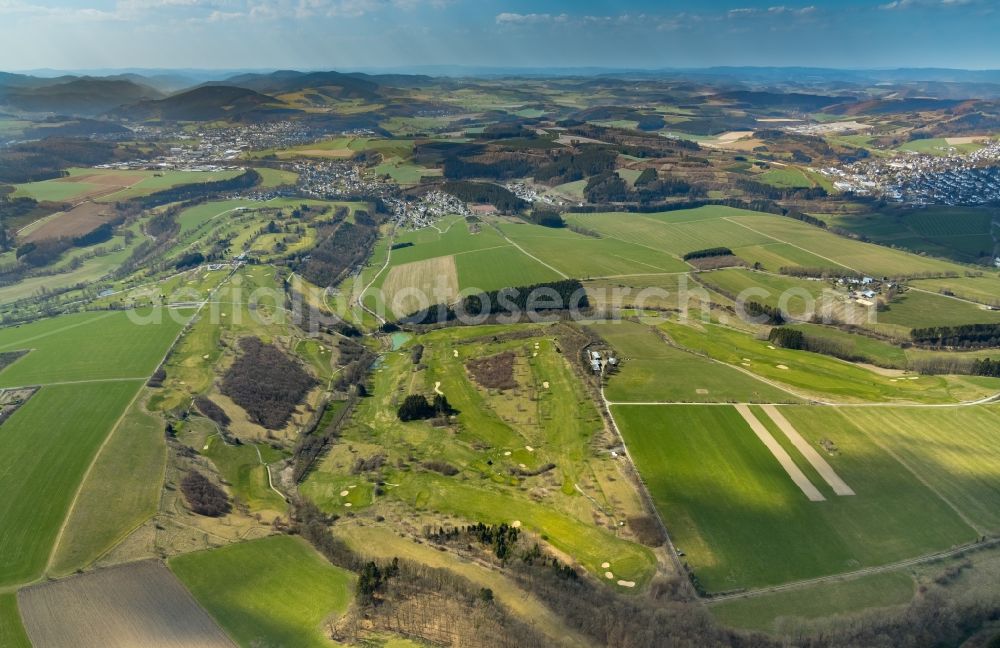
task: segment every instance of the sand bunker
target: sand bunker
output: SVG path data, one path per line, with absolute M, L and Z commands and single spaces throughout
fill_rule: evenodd
M 783 370 L 788 370 L 789 368 L 788 366 L 781 364 L 776 365 L 777 368 Z
M 618 580 L 617 583 L 620 586 L 628 588 L 634 588 L 636 584 L 635 582 L 631 581 L 622 580 Z

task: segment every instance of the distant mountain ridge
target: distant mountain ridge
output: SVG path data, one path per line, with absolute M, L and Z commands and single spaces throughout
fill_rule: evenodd
M 250 89 L 225 85 L 205 85 L 161 99 L 143 101 L 111 111 L 110 116 L 137 121 L 153 119 L 171 121 L 207 121 L 223 119 L 244 119 L 252 116 L 261 117 L 270 114 L 292 114 L 300 111 L 286 107 L 277 99 Z
M 0 78 L 0 104 L 25 112 L 69 114 L 91 116 L 102 114 L 120 106 L 146 100 L 162 98 L 164 94 L 154 88 L 124 79 L 82 77 L 65 79 L 41 80 L 20 75 L 5 75 Z

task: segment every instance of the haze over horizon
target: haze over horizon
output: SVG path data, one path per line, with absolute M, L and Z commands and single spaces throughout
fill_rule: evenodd
M 579 1 L 459 0 L 0 0 L 0 65 L 4 70 L 161 68 L 238 69 L 414 69 L 424 66 L 653 69 L 722 66 L 805 66 L 860 69 L 919 67 L 974 69 L 1000 68 L 1000 50 L 993 46 L 1000 15 L 989 0 L 821 0 L 783 5 L 757 0 Z

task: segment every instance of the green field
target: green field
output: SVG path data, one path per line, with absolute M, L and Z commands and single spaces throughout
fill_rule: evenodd
M 793 167 L 787 168 L 772 168 L 754 177 L 755 180 L 780 188 L 808 188 L 815 185 L 801 170 Z
M 704 589 L 714 592 L 765 586 L 887 563 L 974 540 L 975 534 L 948 506 L 866 436 L 840 424 L 811 425 L 820 412 L 839 417 L 834 409 L 794 406 L 781 409 L 810 443 L 831 436 L 841 450 L 827 461 L 856 492 L 855 496 L 837 497 L 793 449 L 788 452 L 827 499 L 810 503 L 734 409 L 724 406 L 614 406 L 614 414 L 638 468 L 678 548 L 682 550 Z
M 263 646 L 293 646 L 305 648 L 332 646 L 323 629 L 324 622 L 345 612 L 352 598 L 353 576 L 348 572 L 332 566 L 303 540 L 288 536 L 276 536 L 172 558 L 168 565 L 206 609 L 237 643 L 244 648 Z
M 0 594 L 0 648 L 31 648 L 31 644 L 28 639 L 23 627 L 17 605 L 16 595 L 12 593 Z
M 864 432 L 889 449 L 960 510 L 985 533 L 994 534 L 1000 531 L 1000 452 L 996 443 L 996 433 L 1000 428 L 1000 408 L 983 406 L 943 409 L 888 408 L 840 410 L 844 420 L 838 424 L 852 426 Z M 831 424 L 837 424 L 835 417 L 828 417 Z
M 0 517 L 6 522 L 0 529 L 0 583 L 18 582 L 40 575 L 86 470 L 114 425 L 181 329 L 181 324 L 166 317 L 161 324 L 138 325 L 129 320 L 127 312 L 77 314 L 48 319 L 13 328 L 0 329 L 0 351 L 31 349 L 30 353 L 0 373 L 0 386 L 45 385 L 3 425 L 0 440 L 0 488 L 11 495 L 0 504 Z M 56 560 L 64 570 L 95 558 L 130 524 L 134 524 L 150 508 L 150 489 L 139 483 L 138 490 L 109 504 L 100 501 L 111 496 L 107 484 L 89 481 L 80 498 L 81 512 L 96 510 L 92 519 L 76 519 L 66 530 L 80 544 Z M 134 439 L 114 434 L 90 476 L 120 475 L 123 465 L 148 466 L 156 462 L 157 447 L 146 446 L 143 440 L 157 442 L 153 424 L 137 415 L 131 422 L 153 435 Z M 136 474 L 136 479 L 150 480 L 149 475 Z
M 92 469 L 82 484 L 79 496 L 67 518 L 65 529 L 52 559 L 51 572 L 58 575 L 68 574 L 77 569 L 87 567 L 155 513 L 159 505 L 166 457 L 166 448 L 162 421 L 146 412 L 140 398 L 130 408 L 97 457 Z
M 902 209 L 860 214 L 818 214 L 819 217 L 830 224 L 864 236 L 880 244 L 902 248 L 916 252 L 971 263 L 979 261 L 993 252 L 995 244 L 991 235 L 992 211 L 987 208 L 963 207 L 924 207 L 915 209 Z
M 141 323 L 140 319 L 133 321 L 128 312 L 82 313 L 40 320 L 23 326 L 0 329 L 0 351 L 31 349 L 28 354 L 0 373 L 0 386 L 19 386 L 113 379 L 145 379 L 153 372 L 166 350 L 190 315 L 190 311 L 160 311 L 161 323 Z M 137 318 L 148 317 L 150 313 L 136 313 Z
M 878 323 L 899 325 L 908 328 L 947 326 L 957 326 L 966 324 L 989 323 L 1000 323 L 1000 311 L 991 311 L 978 305 L 936 294 L 910 290 L 890 302 L 887 309 L 878 313 Z
M 460 289 L 474 288 L 486 291 L 507 287 L 516 287 L 532 285 L 550 281 L 556 281 L 562 278 L 559 274 L 527 256 L 513 246 L 479 251 L 457 255 L 455 259 Z
M 0 530 L 0 585 L 19 583 L 39 577 L 44 570 L 61 525 L 88 466 L 113 425 L 141 385 L 141 381 L 100 383 L 96 382 L 44 387 L 2 425 L 0 439 L 0 491 L 6 495 L 0 501 L 0 517 L 4 522 Z
M 621 360 L 621 371 L 609 378 L 605 393 L 611 402 L 797 402 L 796 397 L 733 369 L 705 358 L 670 346 L 656 335 L 649 327 L 631 322 L 623 321 L 592 325 L 592 329 L 601 336 L 615 349 Z
M 567 229 L 553 229 L 525 223 L 509 222 L 501 225 L 501 230 L 529 253 L 541 259 L 570 277 L 583 278 L 629 274 L 683 272 L 690 270 L 689 266 L 676 257 L 649 246 L 633 243 L 628 243 L 612 238 L 596 238 L 582 235 Z
M 946 138 L 929 138 L 925 139 L 917 139 L 898 146 L 896 150 L 941 156 L 954 155 L 962 155 L 974 152 L 982 148 L 982 144 L 974 142 L 953 145 L 948 143 Z
M 814 324 L 805 323 L 787 326 L 789 328 L 802 331 L 808 338 L 828 340 L 836 344 L 845 353 L 863 358 L 863 361 L 878 366 L 891 368 L 906 369 L 908 365 L 907 352 L 902 348 L 874 338 L 847 332 L 836 328 Z
M 717 289 L 727 296 L 738 296 L 745 293 L 748 299 L 773 307 L 781 307 L 792 317 L 800 317 L 810 309 L 818 308 L 817 302 L 825 295 L 831 295 L 836 291 L 828 281 L 814 281 L 785 276 L 739 269 L 725 269 L 710 272 L 700 273 L 697 278 L 712 288 Z
M 788 591 L 771 593 L 752 598 L 732 600 L 713 605 L 709 609 L 716 619 L 726 625 L 734 627 L 773 633 L 781 633 L 785 625 L 791 622 L 843 616 L 871 609 L 903 605 L 909 602 L 914 594 L 914 582 L 912 577 L 904 572 L 888 572 L 844 581 L 834 581 Z
M 561 279 L 558 273 L 528 256 L 506 241 L 498 231 L 483 223 L 478 233 L 472 233 L 462 217 L 452 216 L 442 219 L 433 227 L 402 233 L 394 239 L 394 244 L 413 243 L 391 251 L 390 264 L 384 271 L 378 260 L 373 259 L 363 277 L 365 283 L 353 287 L 359 290 L 374 278 L 373 289 L 387 288 L 385 298 L 391 306 L 395 294 L 406 288 L 429 290 L 439 278 L 455 285 L 457 290 L 476 289 L 488 291 L 506 287 L 524 286 Z M 386 281 L 393 268 L 426 261 L 426 269 L 431 275 L 419 270 L 420 266 L 410 265 L 404 271 L 403 281 L 387 285 Z M 441 267 L 434 262 L 449 262 L 448 257 L 454 257 L 454 276 L 441 276 Z M 370 296 L 365 301 L 374 307 L 374 297 Z M 381 250 L 377 249 L 375 254 L 381 258 Z
M 599 232 L 610 238 L 617 238 L 627 242 L 652 246 L 678 256 L 691 251 L 722 246 L 731 248 L 739 256 L 750 262 L 759 261 L 769 270 L 776 271 L 783 265 L 817 266 L 834 267 L 878 275 L 895 276 L 926 272 L 962 271 L 963 267 L 841 237 L 822 229 L 789 218 L 720 206 L 708 206 L 695 209 L 655 214 L 635 214 L 619 213 L 567 215 L 568 220 Z M 769 258 L 754 254 L 761 251 L 769 252 Z M 776 253 L 768 249 L 778 245 Z M 788 255 L 801 259 L 796 261 Z
M 960 298 L 994 306 L 1000 306 L 1000 276 L 993 274 L 987 274 L 980 277 L 970 277 L 918 280 L 909 282 L 911 286 L 933 292 L 949 291 L 956 296 Z
M 72 201 L 91 193 L 100 190 L 99 201 L 124 200 L 180 185 L 207 182 L 232 178 L 239 174 L 241 170 L 232 170 L 208 172 L 158 171 L 76 168 L 68 169 L 68 177 L 17 185 L 16 196 L 30 197 L 40 201 Z M 81 178 L 97 176 L 114 176 L 120 179 L 117 189 L 115 184 L 105 185 L 97 180 L 89 181 Z
M 257 188 L 262 189 L 267 189 L 285 185 L 294 185 L 298 178 L 298 174 L 293 171 L 289 171 L 264 167 L 259 167 L 255 169 L 261 177 L 261 182 Z
M 952 403 L 978 399 L 1000 390 L 1000 380 L 959 377 L 932 376 L 906 377 L 880 374 L 863 367 L 831 357 L 805 351 L 774 348 L 766 340 L 758 340 L 744 333 L 713 324 L 702 325 L 698 328 L 673 322 L 665 322 L 660 326 L 681 346 L 706 354 L 715 359 L 744 369 L 768 380 L 784 384 L 812 397 L 840 402 L 885 402 Z
M 254 201 L 242 199 L 235 200 L 205 202 L 182 211 L 176 218 L 180 228 L 180 235 L 183 236 L 196 229 L 208 221 L 222 216 L 230 212 L 260 204 Z

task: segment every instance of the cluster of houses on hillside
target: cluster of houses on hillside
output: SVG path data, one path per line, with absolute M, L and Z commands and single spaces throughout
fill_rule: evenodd
M 896 287 L 896 283 L 865 276 L 860 278 L 854 277 L 844 277 L 837 280 L 838 284 L 848 289 L 848 297 L 860 305 L 865 306 L 874 306 L 879 295 L 885 290 L 889 290 Z
M 869 159 L 841 168 L 826 168 L 821 171 L 832 179 L 837 190 L 860 195 L 871 195 L 895 201 L 916 204 L 962 205 L 978 205 L 1000 201 L 1000 142 L 988 142 L 982 149 L 966 155 L 952 155 L 940 156 L 917 154 L 900 155 L 889 159 Z

